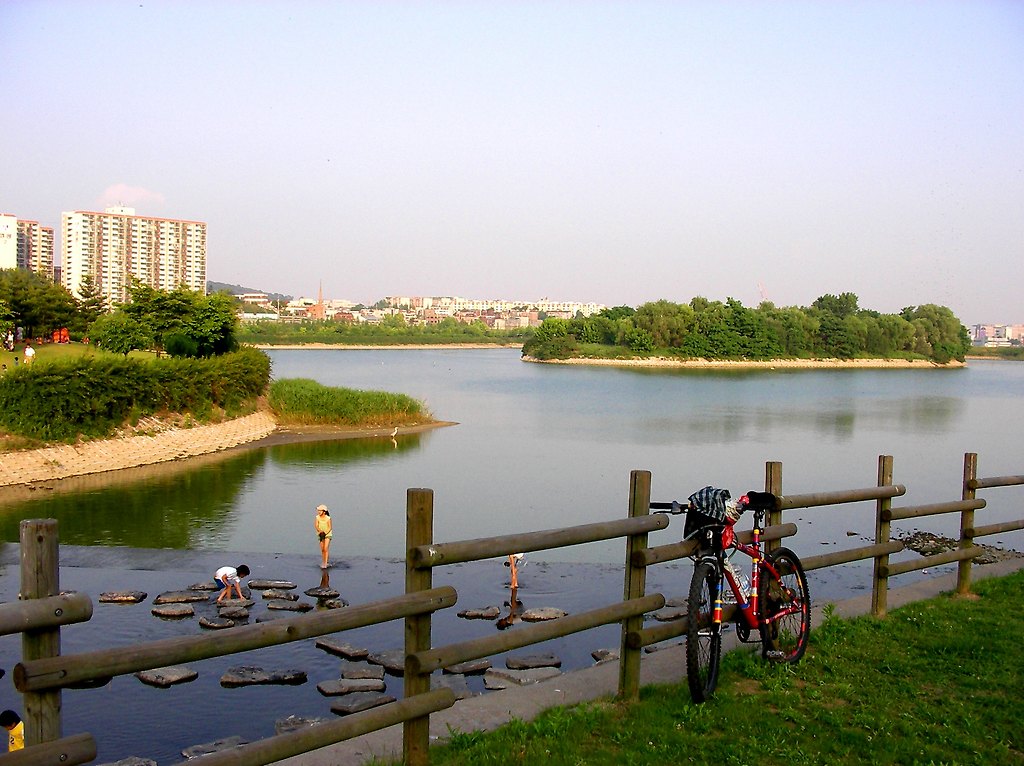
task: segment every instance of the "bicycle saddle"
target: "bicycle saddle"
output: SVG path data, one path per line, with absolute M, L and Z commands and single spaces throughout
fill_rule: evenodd
M 747 491 L 746 496 L 747 500 L 746 507 L 755 510 L 774 510 L 777 506 L 777 497 L 772 493 L 767 492 Z

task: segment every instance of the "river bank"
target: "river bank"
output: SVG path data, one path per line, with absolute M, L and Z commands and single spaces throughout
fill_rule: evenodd
M 596 358 L 540 359 L 525 355 L 522 361 L 545 364 L 602 366 L 713 369 L 940 369 L 959 368 L 965 366 L 965 362 L 953 360 L 946 364 L 939 364 L 925 359 L 799 359 L 755 360 L 681 359 L 665 357 L 656 357 L 620 359 Z M 520 344 L 484 343 L 421 344 L 384 344 L 368 345 L 308 343 L 304 344 L 250 344 L 256 348 L 264 350 L 404 350 L 521 348 Z
M 31 450 L 0 453 L 0 487 L 29 485 L 188 459 L 243 447 L 252 448 L 299 442 L 391 437 L 392 428 L 294 427 L 280 426 L 271 411 L 261 411 L 220 423 L 185 427 L 148 417 L 133 429 L 115 438 L 70 445 L 57 445 Z M 399 433 L 408 434 L 455 424 L 446 420 L 399 428 Z
M 952 369 L 964 367 L 965 363 L 954 360 L 944 365 L 927 360 L 887 359 L 785 359 L 758 361 L 748 360 L 682 359 L 660 357 L 623 359 L 585 358 L 555 359 L 543 360 L 526 356 L 524 361 L 546 364 L 601 366 L 676 368 L 683 369 L 734 369 L 738 370 L 755 369 L 768 370 L 787 369 Z

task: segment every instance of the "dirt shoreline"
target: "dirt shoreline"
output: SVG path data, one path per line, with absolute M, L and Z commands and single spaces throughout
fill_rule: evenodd
M 964 367 L 965 363 L 954 360 L 944 365 L 925 360 L 887 359 L 785 359 L 762 361 L 736 360 L 690 359 L 682 360 L 663 357 L 636 359 L 609 359 L 581 358 L 542 360 L 524 356 L 524 361 L 546 364 L 601 366 L 680 368 L 687 369 L 889 369 L 951 369 Z
M 262 411 L 219 423 L 186 428 L 150 420 L 147 432 L 71 445 L 56 445 L 33 450 L 0 453 L 0 489 L 19 487 L 31 490 L 42 484 L 52 484 L 63 480 L 180 462 L 234 450 L 265 447 L 291 443 L 369 438 L 391 438 L 393 428 L 363 428 L 310 426 L 304 427 L 280 426 L 270 411 Z M 398 428 L 397 435 L 414 433 L 457 424 L 449 421 L 432 421 Z
M 523 361 L 544 364 L 599 366 L 687 368 L 700 369 L 919 369 L 948 369 L 964 367 L 966 363 L 954 360 L 944 365 L 927 360 L 887 359 L 782 359 L 761 361 L 743 360 L 683 359 L 662 357 L 619 359 L 581 358 L 543 360 L 524 355 Z M 249 344 L 258 349 L 305 350 L 400 350 L 522 348 L 520 344 L 480 343 L 448 344 L 386 344 L 368 345 L 309 343 L 305 344 Z

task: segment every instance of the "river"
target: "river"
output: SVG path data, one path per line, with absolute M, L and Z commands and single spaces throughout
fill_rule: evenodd
M 34 491 L 28 501 L 0 492 L 0 540 L 15 543 L 21 518 L 56 517 L 64 550 L 61 585 L 97 596 L 103 590 L 173 591 L 210 577 L 217 564 L 249 561 L 257 577 L 293 579 L 301 590 L 320 584 L 312 509 L 321 502 L 331 507 L 336 532 L 330 583 L 354 604 L 401 593 L 406 489 L 414 486 L 434 489 L 435 541 L 456 540 L 622 518 L 626 513 L 630 469 L 652 470 L 654 500 L 682 499 L 707 483 L 741 492 L 762 487 L 766 461 L 781 461 L 787 495 L 873 486 L 879 454 L 893 454 L 895 480 L 909 489 L 899 506 L 959 499 L 964 451 L 977 452 L 982 476 L 1019 474 L 1024 415 L 1024 364 L 975 360 L 961 370 L 789 370 L 725 371 L 561 366 L 522 363 L 516 349 L 397 350 L 270 350 L 275 377 L 309 377 L 328 385 L 404 392 L 424 401 L 435 417 L 458 425 L 396 438 L 307 443 L 233 451 L 219 456 L 77 480 Z M 100 742 L 99 763 L 139 754 L 176 764 L 182 747 L 236 733 L 251 739 L 272 735 L 274 719 L 288 714 L 331 715 L 315 684 L 336 675 L 336 660 L 306 641 L 240 657 L 202 661 L 199 681 L 166 690 L 148 688 L 129 676 L 116 679 L 103 689 L 64 692 L 65 734 L 91 730 Z M 519 594 L 525 606 L 557 606 L 573 612 L 601 605 L 621 595 L 622 542 L 618 541 L 530 554 Z M 197 632 L 195 620 L 171 623 L 149 616 L 149 602 L 134 606 L 98 604 L 92 622 L 63 630 L 65 652 Z M 873 535 L 873 503 L 795 511 L 799 533 L 786 544 L 805 556 L 866 543 Z M 460 608 L 503 604 L 505 571 L 494 561 L 438 570 L 434 582 L 456 584 Z M 302 686 L 221 690 L 217 681 L 227 666 L 252 663 L 308 670 L 310 681 Z M 817 604 L 871 587 L 864 563 L 811 573 L 810 590 Z M 561 654 L 566 669 L 587 664 L 591 650 L 617 645 L 617 630 L 611 626 L 532 648 Z M 990 507 L 978 512 L 979 524 L 1020 518 L 1024 487 L 984 490 Z M 437 618 L 434 635 L 441 642 L 494 633 L 494 622 L 458 620 L 449 610 Z M 688 576 L 683 565 L 652 569 L 648 590 L 681 596 Z M 377 651 L 401 646 L 400 623 L 360 631 L 351 639 Z M 16 547 L 1 543 L 0 599 L 16 599 L 18 573 Z M 9 671 L 21 652 L 17 636 L 0 638 L 0 665 Z M 927 517 L 907 526 L 953 535 L 956 520 Z M 985 542 L 1023 550 L 1024 533 L 1014 531 Z M 681 522 L 675 519 L 669 529 L 652 536 L 654 544 L 678 539 Z M 4 706 L 20 703 L 5 679 Z M 400 695 L 400 679 L 388 679 L 388 692 Z M 225 705 L 241 712 L 225 721 Z

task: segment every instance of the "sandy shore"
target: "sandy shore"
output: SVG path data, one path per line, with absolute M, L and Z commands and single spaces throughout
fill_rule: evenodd
M 635 359 L 608 359 L 582 358 L 542 360 L 524 356 L 525 361 L 548 364 L 633 367 L 648 367 L 706 369 L 864 369 L 946 369 L 964 367 L 964 362 L 952 361 L 944 366 L 925 360 L 883 359 L 785 359 L 765 361 L 745 361 L 694 359 L 681 360 L 663 357 Z

